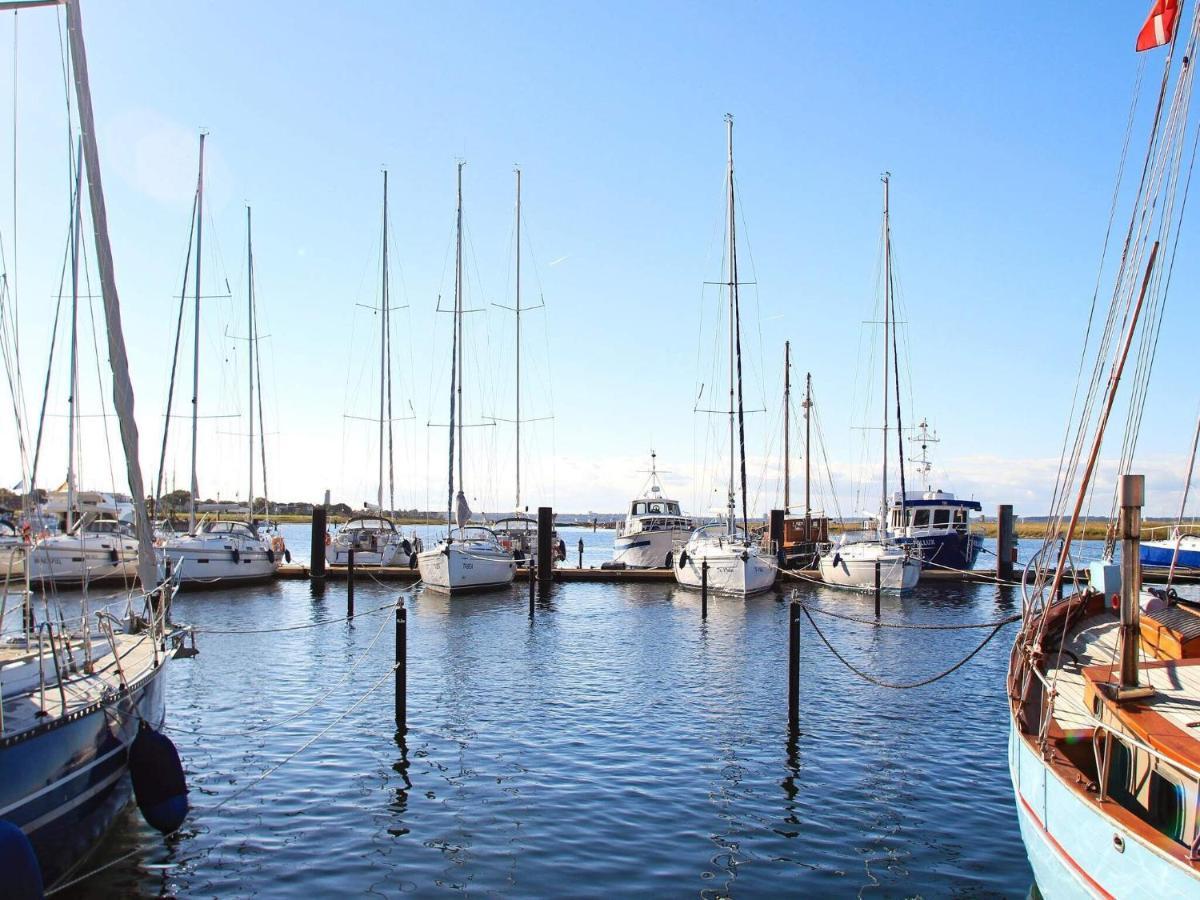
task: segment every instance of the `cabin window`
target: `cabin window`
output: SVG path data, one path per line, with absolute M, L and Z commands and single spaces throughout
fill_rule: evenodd
M 1107 794 L 1119 803 L 1128 806 L 1133 800 L 1130 790 L 1132 767 L 1131 753 L 1128 747 L 1118 739 L 1112 737 L 1109 750 L 1109 766 L 1106 790 Z
M 945 508 L 940 508 L 933 511 L 933 524 L 936 526 L 947 526 L 950 521 L 950 510 Z
M 1179 841 L 1183 840 L 1185 797 L 1184 790 L 1182 786 L 1164 777 L 1156 771 L 1150 774 L 1149 797 L 1149 822 L 1160 831 L 1174 840 Z
M 646 514 L 647 510 L 647 504 L 643 502 L 639 502 L 633 504 L 633 515 L 637 516 Z
M 913 527 L 927 527 L 929 524 L 929 517 L 930 511 L 927 509 L 920 509 L 915 511 L 913 518 Z
M 667 506 L 667 513 L 671 515 L 680 515 L 680 506 L 676 503 L 669 503 Z
M 955 524 L 965 524 L 967 521 L 967 511 L 964 509 L 954 509 L 954 520 Z

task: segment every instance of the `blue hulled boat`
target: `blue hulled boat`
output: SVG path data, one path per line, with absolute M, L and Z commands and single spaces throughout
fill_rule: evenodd
M 1176 568 L 1194 569 L 1200 567 L 1200 535 L 1176 533 L 1168 539 L 1147 541 L 1141 544 L 1140 555 L 1141 564 L 1145 567 L 1170 568 L 1173 564 Z
M 954 494 L 937 491 L 894 493 L 889 513 L 888 534 L 897 543 L 920 548 L 923 568 L 968 570 L 973 568 L 982 548 L 983 534 L 972 514 L 981 512 L 982 507 L 978 501 L 957 499 Z

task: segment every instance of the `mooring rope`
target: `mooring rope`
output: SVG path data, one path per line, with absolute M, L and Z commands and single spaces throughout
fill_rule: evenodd
M 934 675 L 914 682 L 904 683 L 887 682 L 861 670 L 843 656 L 830 642 L 812 616 L 806 605 L 798 603 L 799 608 L 803 611 L 819 637 L 826 647 L 844 666 L 860 678 L 880 687 L 896 690 L 905 690 L 925 686 L 947 677 L 967 663 L 983 649 L 999 632 L 1004 626 L 1020 620 L 1020 615 L 1012 616 L 995 624 L 992 631 L 968 654 L 949 668 Z M 987 627 L 985 626 L 968 626 L 972 627 Z
M 964 630 L 990 628 L 995 628 L 1020 621 L 1022 616 L 1018 613 L 997 621 L 979 623 L 937 624 L 910 623 L 894 622 L 856 617 L 809 605 L 798 600 L 791 601 L 810 612 L 814 612 L 834 618 L 875 627 L 886 627 L 902 629 L 925 630 Z

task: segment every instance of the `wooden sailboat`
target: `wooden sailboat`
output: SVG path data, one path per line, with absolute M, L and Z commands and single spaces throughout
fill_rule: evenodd
M 335 533 L 326 548 L 326 560 L 333 564 L 347 564 L 353 551 L 355 566 L 411 565 L 413 551 L 420 541 L 405 537 L 397 527 L 389 512 L 395 508 L 395 491 L 391 400 L 392 396 L 391 365 L 392 351 L 389 250 L 388 172 L 384 169 L 383 174 L 381 277 L 379 316 L 379 343 L 378 414 L 375 420 L 378 426 L 378 478 L 375 509 L 368 508 L 351 516 Z M 388 506 L 384 506 L 385 458 L 388 487 Z
M 193 345 L 193 389 L 191 409 L 191 465 L 188 530 L 184 535 L 167 535 L 159 551 L 162 564 L 171 567 L 181 585 L 221 585 L 271 579 L 283 560 L 284 549 L 281 537 L 261 531 L 253 518 L 255 445 L 254 440 L 255 363 L 257 352 L 253 259 L 250 211 L 247 207 L 248 320 L 249 324 L 248 347 L 250 404 L 249 409 L 249 520 L 198 520 L 198 424 L 199 418 L 201 293 L 203 224 L 204 152 L 206 134 L 202 133 L 200 139 L 194 227 L 195 241 Z M 169 415 L 163 429 L 169 429 Z
M 883 191 L 884 297 L 883 407 L 881 497 L 878 525 L 874 537 L 863 540 L 841 540 L 822 555 L 819 564 L 822 581 L 828 584 L 871 591 L 878 585 L 882 590 L 897 591 L 911 590 L 918 583 L 921 568 L 920 555 L 897 543 L 887 535 L 886 521 L 890 500 L 888 489 L 888 443 L 890 430 L 891 370 L 888 357 L 895 347 L 895 322 L 892 313 L 892 275 L 890 217 L 890 174 L 882 175 Z M 905 493 L 904 481 L 903 454 L 902 450 L 899 461 L 901 476 L 901 495 Z M 895 388 L 897 411 L 899 415 L 900 390 L 897 376 Z M 897 421 L 897 436 L 902 433 Z
M 804 457 L 805 470 L 803 515 L 793 514 L 791 500 L 790 447 L 791 365 L 790 342 L 785 342 L 784 437 L 784 507 L 785 513 L 783 539 L 781 548 L 784 565 L 790 569 L 809 569 L 815 567 L 819 559 L 821 546 L 829 541 L 829 520 L 825 513 L 812 507 L 812 419 L 814 406 L 811 373 L 806 374 L 804 399 L 802 403 L 805 427 Z
M 97 149 L 79 2 L 66 1 L 66 28 L 102 296 L 113 391 L 135 523 L 138 575 L 146 594 L 131 596 L 103 609 L 90 609 L 87 594 L 82 595 L 78 614 L 64 610 L 60 594 L 46 595 L 39 607 L 27 591 L 21 599 L 19 617 L 0 616 L 0 712 L 0 819 L 18 826 L 35 851 L 43 884 L 50 889 L 85 858 L 129 800 L 131 771 L 145 748 L 170 746 L 158 732 L 166 716 L 166 672 L 180 633 L 168 623 L 169 596 L 157 581 L 151 525 L 146 508 L 138 451 L 139 440 Z M 176 782 L 178 791 L 150 809 L 151 824 L 163 831 L 176 831 L 188 810 L 177 756 L 173 766 L 163 762 L 157 773 L 163 787 Z M 20 894 L 30 873 L 16 869 L 12 855 L 5 870 L 6 886 Z M 13 851 L 11 831 L 6 845 Z
M 725 520 L 703 526 L 694 531 L 675 559 L 673 569 L 677 582 L 685 587 L 698 588 L 705 584 L 714 592 L 747 597 L 773 588 L 778 572 L 778 564 L 749 533 L 748 522 L 741 367 L 740 307 L 736 247 L 736 216 L 733 143 L 733 117 L 726 115 L 728 160 L 727 179 L 728 300 L 730 369 L 728 421 L 730 450 L 727 513 Z M 741 524 L 738 523 L 735 484 L 735 447 L 740 461 L 741 509 Z
M 1097 346 L 1090 389 L 1065 447 L 1050 534 L 1022 581 L 1023 623 L 1011 651 L 1007 684 L 1010 718 L 1008 760 L 1021 832 L 1041 896 L 1050 900 L 1079 897 L 1190 897 L 1200 895 L 1200 737 L 1196 730 L 1200 698 L 1200 605 L 1171 588 L 1144 590 L 1141 581 L 1141 518 L 1146 488 L 1144 476 L 1131 474 L 1134 441 L 1140 422 L 1153 356 L 1170 279 L 1158 275 L 1171 270 L 1184 207 L 1175 207 L 1175 190 L 1190 133 L 1192 76 L 1188 60 L 1196 57 L 1200 15 L 1194 8 L 1173 91 L 1168 91 L 1175 47 L 1172 32 L 1148 147 L 1108 310 L 1112 339 Z M 1092 564 L 1087 586 L 1066 591 L 1073 542 L 1098 466 L 1102 445 L 1132 349 L 1138 357 L 1116 492 L 1120 565 L 1109 559 Z
M 462 394 L 463 382 L 463 248 L 462 161 L 457 164 L 456 244 L 453 322 L 453 346 L 451 358 L 447 519 L 447 534 L 434 547 L 417 554 L 417 563 L 422 581 L 429 587 L 450 593 L 455 593 L 505 586 L 513 581 L 516 569 L 513 552 L 503 546 L 491 528 L 469 524 L 471 513 L 464 490 L 464 463 Z

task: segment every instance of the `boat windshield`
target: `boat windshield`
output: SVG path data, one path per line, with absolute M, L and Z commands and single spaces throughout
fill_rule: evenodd
M 90 533 L 111 534 L 131 534 L 131 529 L 127 524 L 111 519 L 100 519 L 92 522 L 86 526 L 85 530 Z
M 247 523 L 239 522 L 233 522 L 219 521 L 205 524 L 201 530 L 204 533 L 214 535 L 226 535 L 248 537 L 252 538 L 257 536 Z
M 394 524 L 389 520 L 376 517 L 358 517 L 349 519 L 344 527 L 344 530 L 356 530 L 387 531 L 396 532 Z
M 450 534 L 451 539 L 455 541 L 466 542 L 481 542 L 498 543 L 497 535 L 489 528 L 480 526 L 466 526 L 466 527 L 453 529 Z
M 730 531 L 727 522 L 715 522 L 697 528 L 693 533 L 692 537 L 712 540 L 730 537 Z M 743 541 L 748 539 L 745 531 L 735 527 L 732 536 L 735 540 Z
M 652 515 L 681 515 L 679 502 L 667 500 L 642 500 L 633 502 L 631 514 L 635 516 Z
M 536 531 L 538 526 L 536 520 L 526 517 L 507 517 L 493 523 L 494 530 L 498 532 L 511 531 Z

